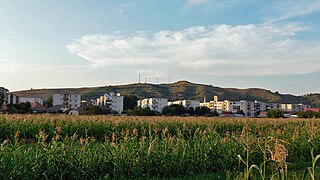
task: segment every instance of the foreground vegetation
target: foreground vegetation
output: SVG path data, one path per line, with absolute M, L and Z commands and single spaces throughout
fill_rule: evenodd
M 253 177 L 260 179 L 280 178 L 285 179 L 303 178 L 305 172 L 305 177 L 315 179 L 320 178 L 320 173 L 316 166 L 317 154 L 320 154 L 320 134 L 319 129 L 320 123 L 319 119 L 263 119 L 187 117 L 146 117 L 92 116 L 34 115 L 0 115 L 0 179 L 79 179 L 148 178 L 174 178 L 188 176 L 192 177 L 202 174 L 212 174 L 212 177 L 219 178 L 214 174 L 218 174 L 221 179 L 248 179 Z

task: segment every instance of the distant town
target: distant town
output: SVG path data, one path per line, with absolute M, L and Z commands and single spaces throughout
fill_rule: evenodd
M 164 97 L 163 98 L 153 97 L 142 99 L 133 99 L 134 101 L 131 109 L 147 110 L 158 115 L 201 115 L 196 113 L 196 109 L 206 109 L 206 114 L 223 117 L 267 117 L 267 113 L 270 111 L 281 111 L 284 117 L 298 117 L 296 113 L 303 112 L 320 112 L 320 108 L 313 108 L 307 104 L 302 104 L 272 103 L 256 101 L 252 102 L 245 100 L 236 101 L 225 99 L 220 101 L 218 96 L 214 96 L 214 99 L 208 100 L 204 96 L 202 100 L 197 99 L 193 100 L 187 99 L 183 99 L 172 101 L 168 101 L 168 98 Z M 126 108 L 124 111 L 124 97 L 120 93 L 110 92 L 91 100 L 82 100 L 80 94 L 72 94 L 68 93 L 54 94 L 52 96 L 51 102 L 45 104 L 43 99 L 36 97 L 19 97 L 4 87 L 0 87 L 0 97 L 1 113 L 59 113 L 72 115 L 89 114 L 99 114 L 130 115 Z M 178 106 L 183 107 L 185 110 L 180 113 L 176 114 L 175 109 L 173 109 Z M 22 103 L 22 108 L 18 105 Z M 31 107 L 26 107 L 27 104 Z

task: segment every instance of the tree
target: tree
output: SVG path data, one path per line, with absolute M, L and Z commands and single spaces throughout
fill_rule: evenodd
M 8 105 L 8 109 L 9 113 L 17 113 L 21 114 L 30 113 L 32 112 L 31 105 L 31 103 L 29 102 L 21 102 L 21 103 L 10 105 Z
M 282 118 L 283 116 L 283 111 L 279 110 L 269 110 L 267 113 L 267 117 L 270 118 Z
M 49 98 L 43 102 L 43 105 L 48 108 L 53 106 L 53 98 L 51 97 Z
M 163 115 L 174 116 L 180 116 L 186 114 L 186 110 L 184 106 L 177 104 L 173 104 L 169 106 L 166 106 L 163 108 L 162 113 Z
M 133 95 L 125 95 L 124 98 L 124 105 L 123 103 L 124 108 L 123 106 L 124 110 L 132 109 L 130 110 L 132 110 L 137 106 L 137 102 L 138 100 L 137 96 Z
M 162 114 L 168 116 L 173 116 L 177 115 L 175 108 L 171 106 L 165 106 L 162 111 Z
M 102 109 L 98 106 L 92 106 L 94 107 L 84 109 L 84 114 L 87 115 L 102 115 L 104 114 L 104 110 Z
M 170 105 L 170 106 L 175 109 L 176 115 L 180 116 L 186 113 L 186 110 L 184 106 L 177 104 L 174 104 Z
M 0 111 L 1 109 L 1 108 L 4 102 L 5 96 L 3 93 L 0 93 Z
M 207 115 L 205 114 L 210 114 L 210 109 L 207 107 L 196 107 L 195 110 L 195 115 L 202 116 Z
M 195 113 L 195 111 L 193 107 L 188 107 L 190 108 L 186 108 L 186 113 L 191 116 L 193 116 Z

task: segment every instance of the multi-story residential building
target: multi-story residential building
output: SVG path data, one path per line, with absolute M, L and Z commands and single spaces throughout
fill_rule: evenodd
M 162 112 L 162 109 L 166 106 L 168 105 L 168 99 L 166 98 L 145 98 L 147 99 L 138 100 L 137 105 L 141 108 L 145 108 L 149 107 L 152 111 Z
M 4 100 L 3 98 L 5 104 L 6 102 L 7 104 L 8 98 L 8 96 L 9 90 L 3 87 L 0 87 L 0 94 L 3 94 L 4 96 Z M 1 107 L 2 103 L 1 105 L 0 103 L 0 109 Z
M 240 102 L 240 111 L 237 112 L 243 111 L 244 115 L 247 116 L 251 117 L 255 116 L 256 111 L 255 107 L 255 103 L 253 102 L 242 100 Z
M 112 92 L 108 94 L 103 95 L 105 96 L 100 96 L 96 101 L 96 105 L 100 106 L 104 106 L 109 108 L 114 111 L 118 111 L 116 112 L 121 113 L 123 110 L 123 102 L 124 96 L 121 96 L 120 93 L 115 94 L 115 93 Z
M 200 101 L 198 100 L 179 100 L 175 101 L 169 102 L 168 103 L 169 106 L 173 104 L 176 104 L 181 105 L 186 108 L 191 108 L 191 106 L 194 110 L 197 106 L 198 108 L 200 104 Z
M 211 102 L 203 102 L 198 104 L 200 105 L 198 106 L 202 107 L 206 107 L 210 109 L 213 109 L 212 104 Z
M 310 106 L 309 105 L 305 105 L 300 103 L 301 104 L 281 104 L 281 109 L 279 109 L 285 112 L 300 112 L 304 111 L 305 108 L 310 108 Z
M 255 110 L 254 114 L 257 115 L 259 115 L 261 111 L 262 112 L 267 110 L 267 103 L 263 102 L 255 101 L 254 104 L 254 112 Z
M 62 105 L 69 108 L 79 108 L 81 104 L 81 95 L 79 94 L 71 94 L 65 93 L 63 94 L 53 94 L 53 106 L 60 105 Z
M 25 102 L 36 103 L 43 105 L 43 100 L 41 98 L 31 97 L 20 97 L 19 99 L 19 103 L 22 102 L 27 103 Z
M 18 104 L 19 102 L 19 96 L 16 95 L 12 93 L 8 93 L 7 95 L 8 101 L 7 99 L 7 104 Z
M 277 103 L 267 103 L 266 106 L 266 110 L 280 110 L 281 108 L 281 104 Z

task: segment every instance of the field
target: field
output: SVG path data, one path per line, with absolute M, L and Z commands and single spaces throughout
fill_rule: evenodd
M 320 179 L 320 172 L 316 165 L 316 155 L 320 154 L 320 119 L 264 119 L 185 117 L 136 117 L 104 116 L 75 116 L 53 115 L 0 115 L 0 179 L 134 179 L 139 178 L 144 179 L 183 178 L 238 179 L 277 179 L 302 179 L 306 170 L 306 179 Z

